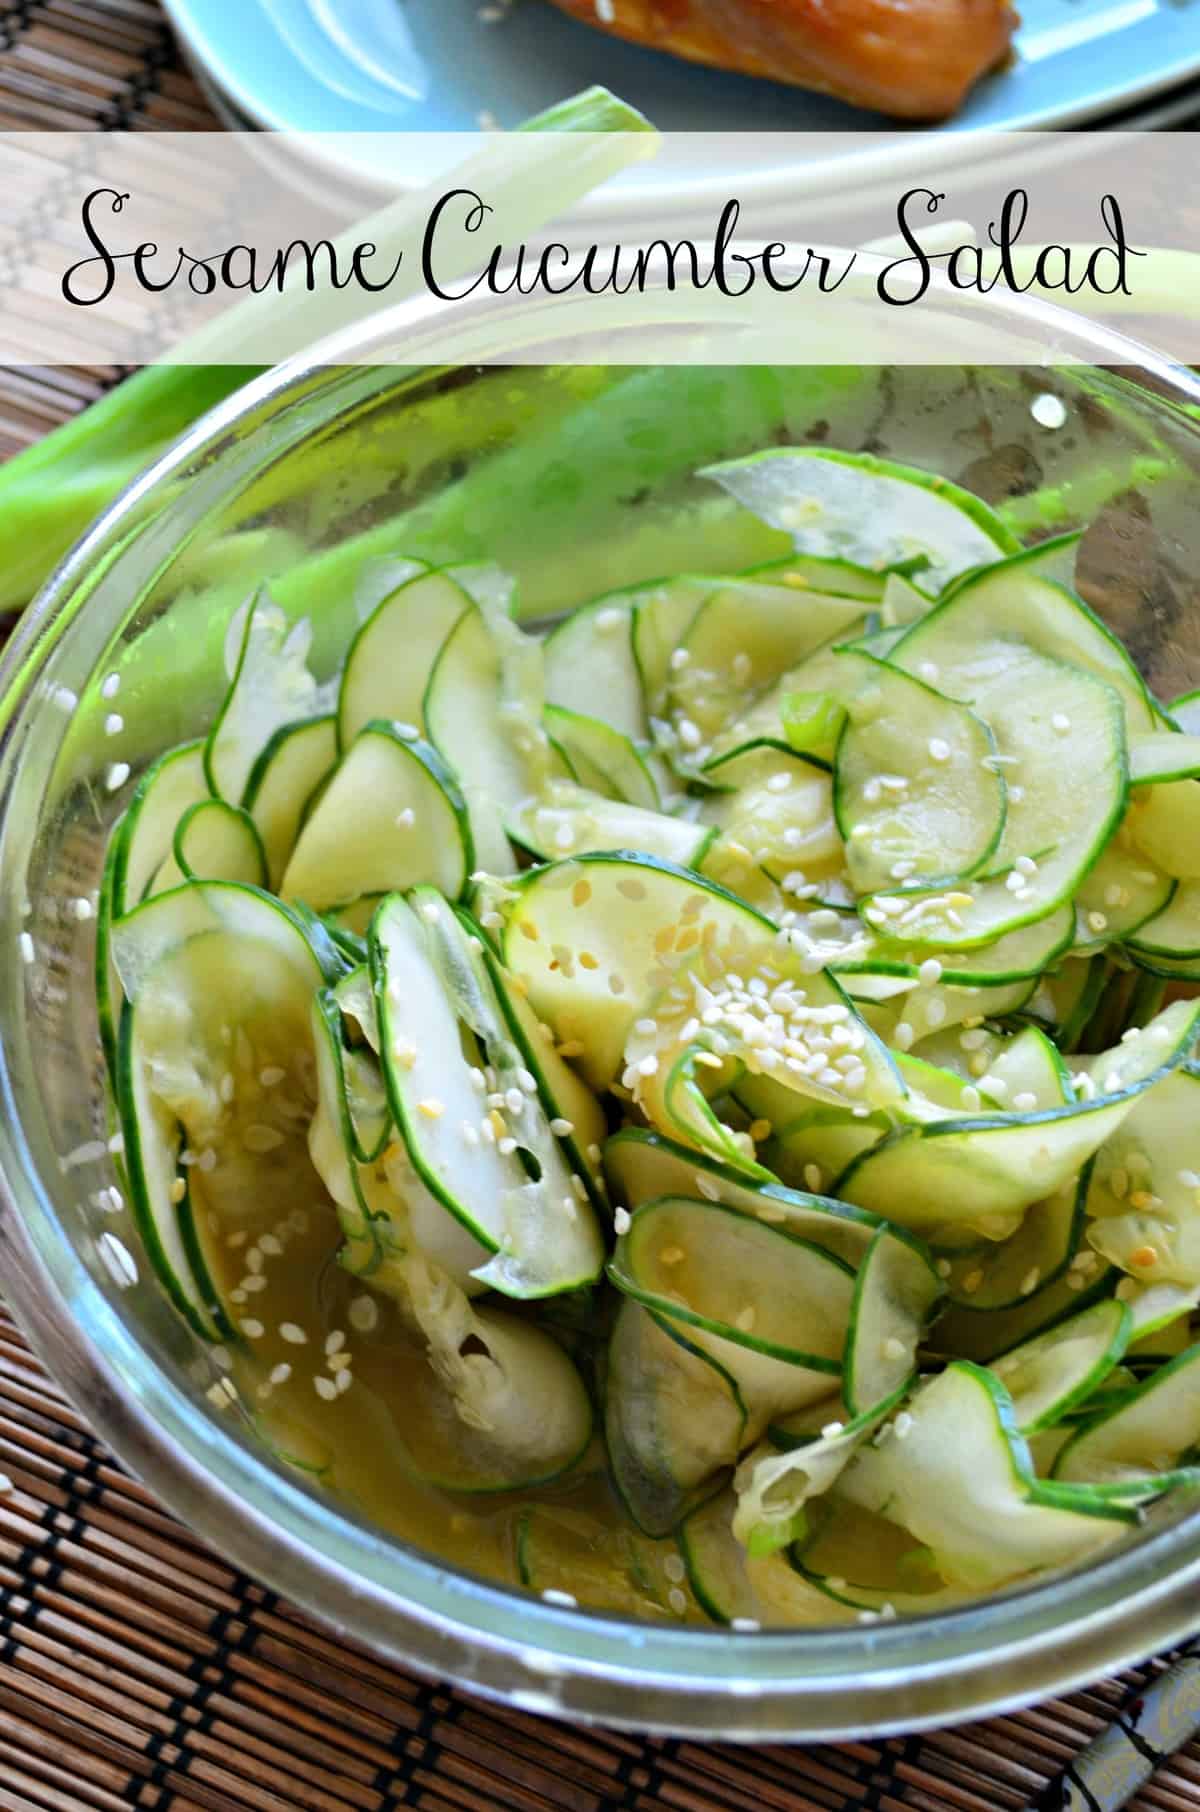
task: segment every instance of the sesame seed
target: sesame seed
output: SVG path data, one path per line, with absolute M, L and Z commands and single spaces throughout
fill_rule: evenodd
M 256 1122 L 247 1127 L 243 1135 L 242 1142 L 247 1152 L 254 1154 L 265 1154 L 281 1146 L 284 1142 L 283 1134 L 274 1128 Z M 197 1161 L 203 1163 L 203 1159 Z M 215 1163 L 215 1152 L 213 1156 Z
M 169 1196 L 172 1203 L 177 1204 L 183 1201 L 187 1193 L 187 1186 L 183 1178 L 176 1178 L 171 1185 Z
M 374 1298 L 366 1295 L 359 1295 L 351 1300 L 347 1313 L 351 1327 L 358 1333 L 369 1333 L 379 1325 L 379 1308 Z
M 100 689 L 101 697 L 107 701 L 115 697 L 120 687 L 120 676 L 115 672 L 110 672 L 103 681 Z
M 438 1119 L 445 1111 L 444 1104 L 435 1098 L 425 1098 L 418 1102 L 418 1110 L 425 1116 L 431 1119 Z
M 252 1340 L 262 1338 L 265 1333 L 265 1328 L 262 1322 L 253 1318 L 246 1318 L 239 1323 L 240 1331 L 248 1338 Z
M 116 792 L 126 783 L 129 778 L 131 770 L 129 764 L 125 762 L 115 762 L 108 768 L 106 779 L 106 787 L 109 792 Z
M 1057 735 L 1065 735 L 1070 731 L 1071 725 L 1070 719 L 1065 713 L 1057 712 L 1052 715 L 1051 726 Z
M 613 1222 L 615 1231 L 618 1236 L 623 1236 L 629 1231 L 632 1217 L 624 1207 L 617 1207 L 614 1212 Z
M 883 1343 L 882 1350 L 885 1358 L 895 1361 L 908 1358 L 908 1349 L 903 1342 L 895 1336 L 888 1336 Z
M 687 1595 L 677 1586 L 673 1586 L 668 1593 L 668 1605 L 679 1615 L 685 1614 L 688 1607 Z
M 577 1599 L 568 1592 L 555 1588 L 542 1589 L 541 1596 L 545 1603 L 574 1609 L 577 1605 Z
M 597 613 L 596 620 L 596 627 L 603 632 L 609 632 L 621 626 L 625 619 L 625 614 L 621 609 L 614 607 L 606 607 Z
M 286 1342 L 295 1345 L 303 1345 L 307 1343 L 307 1335 L 304 1329 L 292 1322 L 283 1322 L 279 1328 L 280 1337 Z
M 932 684 L 939 678 L 939 670 L 936 664 L 927 660 L 919 663 L 918 668 L 918 676 L 927 683 Z
M 282 1362 L 275 1365 L 269 1374 L 269 1380 L 272 1385 L 279 1385 L 287 1382 L 292 1374 L 292 1366 L 286 1362 Z
M 119 735 L 124 729 L 124 718 L 118 713 L 114 712 L 107 715 L 104 721 L 104 733 L 109 736 Z
M 338 1393 L 336 1383 L 330 1378 L 322 1375 L 318 1375 L 313 1378 L 314 1387 L 317 1393 L 323 1400 L 330 1401 L 334 1400 Z
M 749 1332 L 753 1329 L 756 1319 L 756 1312 L 753 1305 L 747 1305 L 737 1314 L 736 1325 L 740 1331 Z
M 266 1066 L 259 1073 L 259 1081 L 262 1087 L 267 1088 L 275 1087 L 285 1079 L 286 1072 L 281 1066 Z
M 1040 1267 L 1034 1266 L 1023 1277 L 1020 1286 L 1020 1294 L 1029 1295 L 1035 1290 L 1040 1280 Z
M 813 1193 L 819 1193 L 823 1187 L 824 1179 L 821 1168 L 815 1163 L 810 1162 L 805 1164 L 803 1171 L 803 1177 L 806 1188 Z
M 395 824 L 397 828 L 407 829 L 414 826 L 416 821 L 414 809 L 410 806 L 404 808 L 396 815 Z
M 33 938 L 27 930 L 19 933 L 17 941 L 19 951 L 22 961 L 26 964 L 32 964 L 35 959 L 35 948 Z
M 54 687 L 50 695 L 51 701 L 65 711 L 69 712 L 74 710 L 78 703 L 78 696 L 72 689 L 64 685 L 59 685 Z
M 844 1422 L 835 1419 L 821 1428 L 821 1437 L 827 1439 L 832 1439 L 844 1432 Z
M 680 671 L 687 666 L 691 658 L 689 652 L 686 648 L 678 647 L 671 653 L 669 661 L 670 670 L 674 672 Z
M 575 1129 L 572 1120 L 556 1117 L 549 1122 L 550 1130 L 556 1137 L 568 1137 L 572 1135 Z
M 896 1417 L 893 1425 L 896 1438 L 901 1441 L 907 1438 L 913 1426 L 913 1417 L 908 1411 L 901 1411 Z
M 1031 876 L 1037 873 L 1037 862 L 1029 856 L 1018 856 L 1015 861 L 1014 866 L 1018 872 L 1026 876 Z
M 929 987 L 936 985 L 941 979 L 943 971 L 942 965 L 937 958 L 931 957 L 924 960 L 919 966 L 918 975 L 921 985 Z
M 1013 1108 L 1019 1112 L 1030 1112 L 1035 1110 L 1037 1106 L 1037 1098 L 1033 1091 L 1019 1091 L 1013 1098 L 1012 1103 Z
M 423 920 L 431 925 L 435 925 L 439 922 L 441 915 L 439 906 L 433 902 L 422 903 L 420 910 Z
M 1098 933 L 1108 929 L 1108 918 L 1102 911 L 1094 910 L 1088 912 L 1086 916 L 1089 928 Z
M 684 718 L 679 720 L 677 727 L 677 732 L 681 743 L 685 749 L 694 750 L 698 749 L 703 743 L 703 735 L 697 725 L 690 719 Z
M 713 1202 L 717 1202 L 721 1200 L 719 1188 L 710 1179 L 697 1171 L 694 1176 L 694 1181 L 699 1194 L 706 1199 Z
M 893 1041 L 899 1050 L 906 1051 L 910 1049 L 915 1039 L 915 1029 L 909 1022 L 901 1020 L 897 1024 L 893 1033 Z
M 950 760 L 952 752 L 949 743 L 939 737 L 929 738 L 928 747 L 928 752 L 932 760 L 938 763 L 944 763 Z
M 970 1112 L 977 1112 L 981 1105 L 981 1098 L 980 1091 L 972 1085 L 967 1085 L 962 1091 L 960 1099 L 964 1108 Z
M 792 776 L 785 771 L 779 771 L 769 777 L 766 784 L 768 792 L 779 793 L 788 790 L 792 783 Z

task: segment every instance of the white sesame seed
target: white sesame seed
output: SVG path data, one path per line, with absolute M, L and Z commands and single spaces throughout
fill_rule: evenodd
M 607 607 L 596 614 L 596 627 L 603 632 L 608 632 L 620 627 L 625 620 L 625 614 L 621 609 L 613 607 Z
M 115 697 L 120 687 L 120 676 L 115 672 L 110 672 L 103 681 L 100 690 L 101 696 L 104 700 L 108 701 Z
M 901 1411 L 896 1417 L 893 1425 L 896 1438 L 901 1441 L 907 1438 L 913 1426 L 913 1417 L 908 1411 Z
M 359 1295 L 351 1300 L 347 1312 L 348 1319 L 352 1328 L 358 1333 L 369 1333 L 379 1325 L 379 1308 L 374 1298 L 366 1295 Z
M 115 762 L 108 768 L 106 779 L 106 787 L 109 792 L 116 792 L 128 781 L 131 772 L 129 764 L 125 762 Z
M 1087 922 L 1090 929 L 1095 932 L 1100 933 L 1108 928 L 1108 920 L 1105 914 L 1097 910 L 1087 912 Z
M 269 1380 L 272 1385 L 279 1385 L 287 1382 L 292 1374 L 292 1366 L 286 1362 L 282 1362 L 275 1365 L 269 1374 Z
M 687 666 L 691 657 L 687 648 L 679 647 L 672 652 L 669 661 L 670 670 L 674 672 L 680 671 Z
M 289 1344 L 302 1345 L 307 1343 L 307 1335 L 304 1329 L 292 1322 L 285 1322 L 280 1325 L 279 1332 L 282 1339 Z
M 318 1375 L 313 1378 L 314 1387 L 317 1393 L 323 1400 L 330 1401 L 334 1400 L 338 1394 L 336 1382 L 332 1379 L 323 1375 Z
M 541 1596 L 546 1603 L 567 1608 L 574 1608 L 578 1605 L 576 1598 L 568 1592 L 555 1588 L 542 1589 Z
M 900 1050 L 905 1051 L 910 1050 L 915 1038 L 915 1029 L 909 1022 L 901 1020 L 897 1024 L 893 1033 L 893 1042 Z
M 416 818 L 414 808 L 410 806 L 404 808 L 396 815 L 395 824 L 397 828 L 407 829 L 415 826 Z
M 72 689 L 64 685 L 59 685 L 54 687 L 50 695 L 51 701 L 61 709 L 68 712 L 73 711 L 78 703 L 78 696 Z
M 1020 873 L 1026 876 L 1034 876 L 1038 871 L 1036 861 L 1031 857 L 1022 855 L 1015 859 L 1014 867 Z
M 619 1236 L 623 1236 L 628 1232 L 631 1225 L 631 1217 L 628 1211 L 622 1207 L 617 1207 L 614 1212 L 613 1221 L 615 1233 Z
M 943 971 L 943 966 L 937 958 L 931 957 L 924 960 L 919 966 L 918 975 L 921 985 L 929 987 L 936 985 L 941 979 Z
M 124 730 L 124 719 L 119 713 L 113 712 L 106 716 L 104 722 L 104 733 L 108 736 L 118 735 Z
M 1057 735 L 1065 735 L 1070 731 L 1071 725 L 1070 719 L 1065 713 L 1055 712 L 1051 719 L 1051 726 Z
M 240 1330 L 247 1338 L 253 1340 L 262 1338 L 265 1333 L 265 1328 L 262 1322 L 253 1318 L 242 1319 L 239 1324 Z
M 832 1439 L 844 1432 L 844 1422 L 835 1419 L 821 1428 L 821 1437 L 827 1439 Z
M 683 718 L 678 722 L 677 729 L 680 742 L 686 749 L 695 750 L 703 744 L 703 735 L 697 725 L 689 719 Z
M 1037 1097 L 1032 1091 L 1020 1091 L 1013 1097 L 1012 1106 L 1017 1112 L 1030 1112 L 1035 1110 L 1037 1105 Z
M 962 1091 L 960 1099 L 964 1109 L 969 1112 L 977 1112 L 981 1105 L 981 1096 L 979 1090 L 972 1085 L 967 1085 Z
M 35 959 L 35 948 L 33 938 L 27 930 L 19 933 L 17 941 L 19 951 L 22 961 L 26 964 L 32 964 Z
M 768 792 L 781 793 L 789 789 L 792 783 L 792 777 L 787 771 L 778 771 L 769 777 L 766 784 Z
M 928 752 L 932 760 L 938 763 L 944 763 L 950 760 L 952 751 L 948 742 L 939 737 L 929 738 L 928 747 Z

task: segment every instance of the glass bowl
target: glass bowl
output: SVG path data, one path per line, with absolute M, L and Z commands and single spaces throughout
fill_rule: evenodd
M 205 727 L 221 694 L 221 636 L 231 608 L 264 578 L 288 611 L 313 616 L 318 672 L 333 672 L 369 561 L 389 552 L 496 560 L 517 573 L 527 613 L 544 617 L 598 591 L 685 565 L 744 564 L 746 526 L 715 509 L 693 467 L 781 440 L 870 449 L 932 468 L 998 499 L 1038 489 L 1028 534 L 1085 526 L 1080 581 L 1166 698 L 1200 682 L 1200 384 L 1127 341 L 1026 304 L 999 303 L 1006 330 L 1028 346 L 1027 364 L 1011 368 L 665 369 L 553 363 L 532 367 L 420 364 L 432 318 L 419 302 L 354 333 L 354 366 L 343 342 L 261 379 L 207 417 L 121 498 L 55 574 L 9 643 L 0 680 L 0 1177 L 0 1276 L 23 1328 L 82 1413 L 149 1488 L 226 1556 L 343 1632 L 413 1668 L 524 1707 L 637 1728 L 746 1739 L 840 1737 L 942 1724 L 1058 1692 L 1168 1644 L 1200 1622 L 1200 1516 L 1176 1504 L 1095 1563 L 952 1613 L 889 1624 L 756 1634 L 645 1624 L 553 1605 L 465 1574 L 370 1525 L 278 1461 L 206 1394 L 220 1374 L 156 1289 L 113 1185 L 92 977 L 95 899 L 106 832 L 148 758 Z M 495 358 L 507 317 L 493 310 L 481 335 Z M 1088 364 L 1047 367 L 1045 348 Z

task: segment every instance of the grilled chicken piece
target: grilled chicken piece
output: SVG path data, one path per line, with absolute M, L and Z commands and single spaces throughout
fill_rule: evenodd
M 567 14 L 621 37 L 698 62 L 825 92 L 854 104 L 913 121 L 935 121 L 954 114 L 975 82 L 1005 58 L 1018 19 L 1005 0 L 554 0 Z

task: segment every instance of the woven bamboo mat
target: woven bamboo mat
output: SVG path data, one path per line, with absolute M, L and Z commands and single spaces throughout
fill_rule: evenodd
M 0 1309 L 0 1466 L 13 1488 L 0 1494 L 0 1812 L 387 1812 L 402 1806 L 429 1812 L 1000 1812 L 1022 1808 L 1112 1717 L 1123 1696 L 1152 1678 L 1158 1663 L 1016 1716 L 879 1744 L 743 1749 L 585 1731 L 483 1706 L 466 1695 L 418 1681 L 329 1634 L 191 1538 L 94 1440 Z M 182 66 L 154 0 L 0 0 L 0 128 L 202 129 L 215 124 L 202 94 Z M 83 407 L 121 374 L 111 370 L 0 370 L 0 457 L 16 452 Z M 1167 1765 L 1134 1804 L 1139 1812 L 1195 1812 L 1200 1805 L 1200 1744 Z

